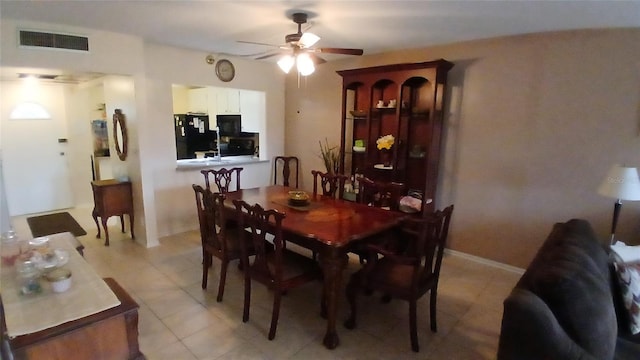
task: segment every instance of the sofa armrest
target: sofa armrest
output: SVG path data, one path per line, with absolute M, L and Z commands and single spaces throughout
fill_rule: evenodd
M 587 353 L 570 338 L 560 325 L 547 305 L 538 297 L 530 291 L 516 287 L 504 302 L 504 310 L 497 357 L 500 360 L 530 360 L 546 359 L 569 360 L 573 359 L 588 360 L 596 360 L 592 355 Z

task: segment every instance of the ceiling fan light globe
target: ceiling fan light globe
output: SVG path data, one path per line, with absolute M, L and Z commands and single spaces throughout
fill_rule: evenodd
M 279 67 L 280 67 L 282 71 L 288 74 L 291 69 L 293 66 L 295 61 L 293 57 L 290 55 L 284 55 L 277 63 Z
M 300 74 L 304 76 L 307 76 L 311 74 L 315 71 L 315 69 L 313 61 L 310 56 L 306 53 L 303 53 L 298 55 L 296 59 L 296 63 L 297 69 Z
M 306 32 L 300 37 L 299 43 L 303 48 L 307 48 L 312 46 L 320 40 L 320 37 L 312 33 Z

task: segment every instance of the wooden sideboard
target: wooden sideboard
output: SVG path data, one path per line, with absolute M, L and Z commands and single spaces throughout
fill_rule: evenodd
M 124 289 L 113 278 L 106 278 L 105 281 L 120 301 L 120 305 L 97 313 L 37 332 L 19 336 L 9 340 L 11 351 L 15 359 L 145 359 L 144 355 L 140 352 L 138 340 L 138 305 Z
M 107 180 L 100 180 L 92 181 L 92 186 L 94 201 L 94 207 L 92 215 L 98 229 L 97 238 L 101 237 L 101 230 L 97 218 L 100 217 L 105 234 L 105 246 L 109 246 L 109 236 L 107 224 L 108 218 L 112 216 L 119 216 L 121 223 L 121 229 L 124 234 L 125 230 L 123 214 L 129 215 L 131 236 L 135 240 L 134 229 L 134 216 L 132 192 L 132 184 L 128 181 L 119 181 L 115 179 L 109 179 Z

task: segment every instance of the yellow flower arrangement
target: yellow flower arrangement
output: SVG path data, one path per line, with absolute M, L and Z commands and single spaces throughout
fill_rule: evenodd
M 395 141 L 394 135 L 388 134 L 377 139 L 376 143 L 379 150 L 385 149 L 390 150 L 393 145 Z

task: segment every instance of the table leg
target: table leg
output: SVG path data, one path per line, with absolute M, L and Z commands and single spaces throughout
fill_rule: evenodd
M 102 224 L 104 229 L 105 235 L 105 246 L 109 246 L 109 235 L 108 231 L 107 222 L 108 218 L 106 216 L 102 216 L 101 219 Z
M 326 293 L 327 326 L 327 330 L 324 338 L 323 343 L 328 349 L 335 349 L 339 344 L 339 338 L 336 329 L 336 324 L 338 297 L 341 294 L 342 272 L 346 266 L 348 259 L 347 253 L 338 251 L 329 251 L 329 253 L 320 253 L 320 259 L 323 269 Z
M 131 235 L 132 239 L 135 239 L 134 228 L 134 216 L 133 211 L 129 213 L 130 227 Z
M 100 226 L 98 222 L 97 217 L 98 217 L 97 210 L 94 208 L 92 212 L 92 216 L 96 225 L 96 226 L 98 230 L 98 234 L 97 232 L 96 238 L 100 238 L 101 236 L 101 231 Z

